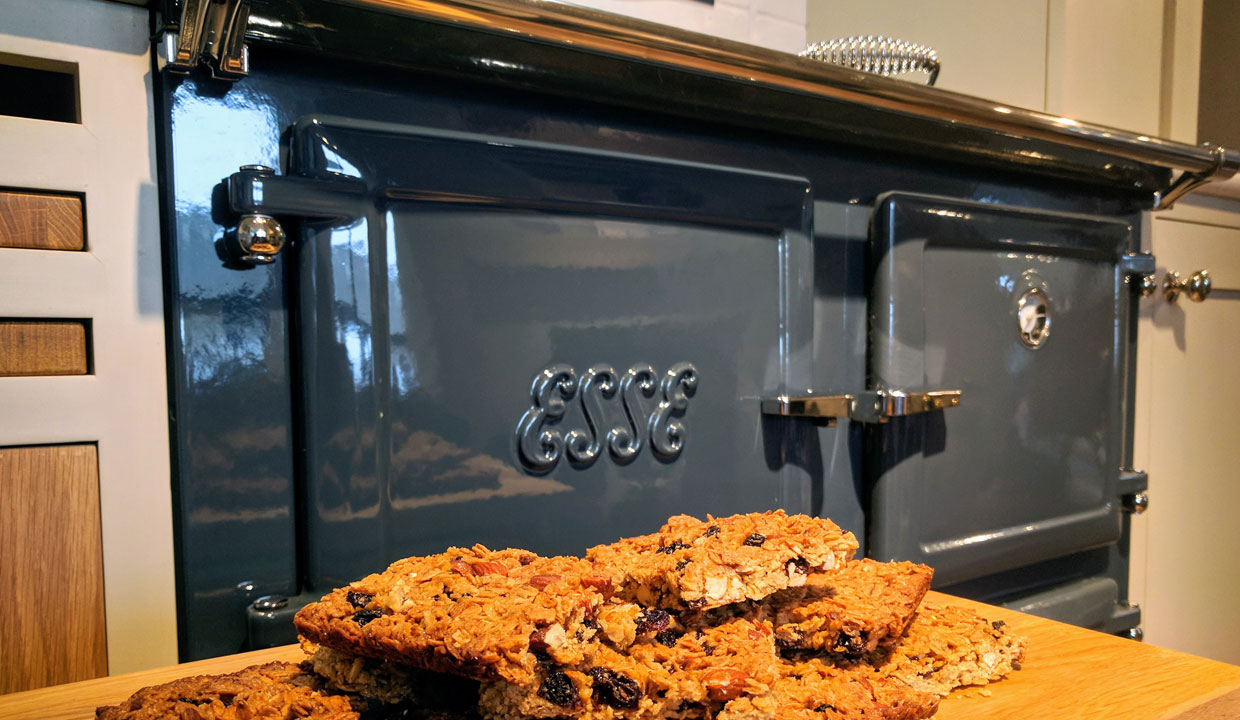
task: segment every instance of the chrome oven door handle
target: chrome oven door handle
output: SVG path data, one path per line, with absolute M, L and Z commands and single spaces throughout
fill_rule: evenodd
M 863 391 L 855 396 L 847 394 L 797 397 L 784 395 L 763 399 L 761 403 L 761 413 L 768 415 L 825 419 L 831 425 L 839 418 L 846 417 L 859 422 L 878 423 L 885 422 L 892 418 L 941 410 L 961 405 L 962 390 L 946 390 L 915 392 L 896 390 Z

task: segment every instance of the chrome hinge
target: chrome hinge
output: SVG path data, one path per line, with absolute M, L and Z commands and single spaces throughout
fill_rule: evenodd
M 250 12 L 250 0 L 183 0 L 179 23 L 175 32 L 168 30 L 157 38 L 157 53 L 161 69 L 181 74 L 187 74 L 200 64 L 206 64 L 215 78 L 235 80 L 248 75 L 248 49 L 244 43 Z
M 227 179 L 228 214 L 237 221 L 225 228 L 223 247 L 231 267 L 240 268 L 273 263 L 288 241 L 284 225 L 288 219 L 310 225 L 329 225 L 352 221 L 365 215 L 366 185 L 361 180 L 352 178 L 323 179 L 278 175 L 275 169 L 261 165 L 245 165 Z
M 761 400 L 760 410 L 764 414 L 771 415 L 825 419 L 830 425 L 843 416 L 864 423 L 884 423 L 892 418 L 941 410 L 960 405 L 962 394 L 961 390 L 947 390 L 923 392 L 909 392 L 897 390 L 863 391 L 854 396 L 850 394 L 794 397 L 785 395 Z

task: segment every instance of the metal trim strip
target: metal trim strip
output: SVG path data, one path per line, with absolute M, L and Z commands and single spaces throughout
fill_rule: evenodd
M 332 2 L 529 39 L 546 44 L 603 53 L 640 62 L 662 64 L 710 76 L 853 103 L 925 119 L 1038 139 L 1108 154 L 1131 161 L 1178 170 L 1212 180 L 1225 180 L 1240 171 L 1240 153 L 1217 146 L 1195 146 L 1002 104 L 949 91 L 866 74 L 775 51 L 666 26 L 544 0 L 331 0 Z M 1175 181 L 1159 191 L 1160 196 L 1176 185 Z

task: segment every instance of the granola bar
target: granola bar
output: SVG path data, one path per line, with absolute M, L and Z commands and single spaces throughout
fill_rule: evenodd
M 455 548 L 440 554 L 397 561 L 382 573 L 372 575 L 334 591 L 298 612 L 294 621 L 303 639 L 357 657 L 380 659 L 417 669 L 453 673 L 481 680 L 502 680 L 525 686 L 535 682 L 540 657 L 564 666 L 586 663 L 604 637 L 622 643 L 636 638 L 633 626 L 640 609 L 632 607 L 605 608 L 612 592 L 611 582 L 582 559 L 567 557 L 544 558 L 520 549 L 493 551 L 476 545 L 469 549 Z
M 855 537 L 828 520 L 801 515 L 787 516 L 782 510 L 702 520 L 683 515 L 672 517 L 658 532 L 591 548 L 586 557 L 614 581 L 619 596 L 645 606 L 675 609 L 707 609 L 747 600 L 759 600 L 781 589 L 805 585 L 809 573 L 835 570 L 851 559 L 858 546 Z
M 488 720 L 511 720 L 566 717 L 584 720 L 652 720 L 664 718 L 709 718 L 734 698 L 766 694 L 778 675 L 779 662 L 769 623 L 756 623 L 743 619 L 732 619 L 714 627 L 685 631 L 670 614 L 658 609 L 647 611 L 645 622 L 661 628 L 620 652 L 603 645 L 590 664 L 568 667 L 546 664 L 539 669 L 543 677 L 536 691 L 503 682 L 484 683 L 479 708 Z
M 898 679 L 915 690 L 945 696 L 956 688 L 972 685 L 984 685 L 1001 679 L 1021 667 L 1026 641 L 1007 632 L 1004 621 L 991 622 L 966 609 L 924 602 L 902 640 L 890 649 L 872 654 L 867 659 L 881 675 Z
M 812 573 L 804 587 L 781 591 L 758 603 L 750 612 L 754 617 L 770 619 L 775 627 L 776 641 L 782 649 L 805 649 L 859 656 L 898 641 L 910 624 L 922 599 L 929 588 L 933 572 L 928 566 L 908 562 L 884 563 L 862 558 L 847 564 L 835 573 Z
M 755 697 L 739 698 L 731 702 L 716 716 L 716 720 L 916 720 L 930 717 L 936 712 L 939 700 L 936 695 L 915 691 L 898 682 L 870 672 L 869 677 L 859 671 L 845 672 L 816 659 L 781 665 L 781 676 L 773 685 L 769 694 Z
M 305 668 L 295 664 L 277 662 L 245 668 L 231 674 L 191 676 L 161 685 L 143 688 L 118 705 L 101 707 L 96 710 L 96 720 L 162 720 L 167 717 L 182 720 L 260 720 L 296 717 L 317 720 L 358 720 L 366 705 L 364 700 L 327 691 L 322 680 Z

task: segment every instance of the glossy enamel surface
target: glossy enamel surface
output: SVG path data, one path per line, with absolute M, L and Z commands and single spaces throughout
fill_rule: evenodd
M 875 438 L 875 492 L 870 519 L 872 551 L 879 556 L 913 558 L 935 567 L 935 581 L 944 585 L 1118 541 L 1120 529 L 1116 487 L 1122 443 L 1120 358 L 1129 339 L 1123 333 L 1132 299 L 1115 265 L 1132 240 L 1129 224 L 1094 218 L 996 207 L 936 197 L 893 194 L 878 203 L 872 260 L 871 382 L 879 387 L 911 390 L 960 388 L 964 401 L 960 407 L 890 421 Z M 1022 340 L 1021 300 L 1032 294 L 1045 298 L 1054 331 L 1037 347 Z
M 1132 219 L 1142 196 L 1003 170 L 988 172 L 886 149 L 860 151 L 825 134 L 802 140 L 719 116 L 687 124 L 677 113 L 701 91 L 741 108 L 750 98 L 703 80 L 595 58 L 563 77 L 591 77 L 593 97 L 614 94 L 617 104 L 566 100 L 486 69 L 505 62 L 558 78 L 558 61 L 537 44 L 447 30 L 421 36 L 432 49 L 450 40 L 478 61 L 456 67 L 453 53 L 425 74 L 352 62 L 350 53 L 307 55 L 257 44 L 250 76 L 234 84 L 161 76 L 166 177 L 182 656 L 187 659 L 235 651 L 245 644 L 245 606 L 263 594 L 295 594 L 377 569 L 392 556 L 480 540 L 546 551 L 582 551 L 586 544 L 653 529 L 667 515 L 776 507 L 826 515 L 863 536 L 870 489 L 861 472 L 862 429 L 846 420 L 833 428 L 804 419 L 761 418 L 758 405 L 765 394 L 854 392 L 866 386 L 866 243 L 871 204 L 891 189 Z M 660 429 L 683 423 L 683 446 L 674 460 L 656 455 L 652 442 L 625 465 L 605 443 L 589 465 L 562 455 L 551 471 L 528 467 L 516 446 L 536 375 L 561 364 L 597 379 L 649 365 L 658 378 L 685 361 L 694 365 L 698 382 L 682 415 L 668 413 Z M 361 215 L 344 213 L 337 190 L 294 200 L 280 219 L 291 238 L 273 265 L 241 268 L 225 253 L 225 233 L 252 197 L 222 182 L 243 165 L 268 165 L 289 181 L 308 177 L 361 186 Z M 552 429 L 597 441 L 619 427 L 637 435 L 663 394 L 643 395 L 630 416 L 598 380 L 587 393 L 600 408 L 593 434 L 576 395 Z M 648 80 L 669 97 L 665 111 L 635 110 L 626 95 Z M 306 217 L 300 202 L 345 221 Z M 295 14 L 281 20 L 292 33 L 306 31 Z M 354 29 L 377 16 L 349 10 Z

